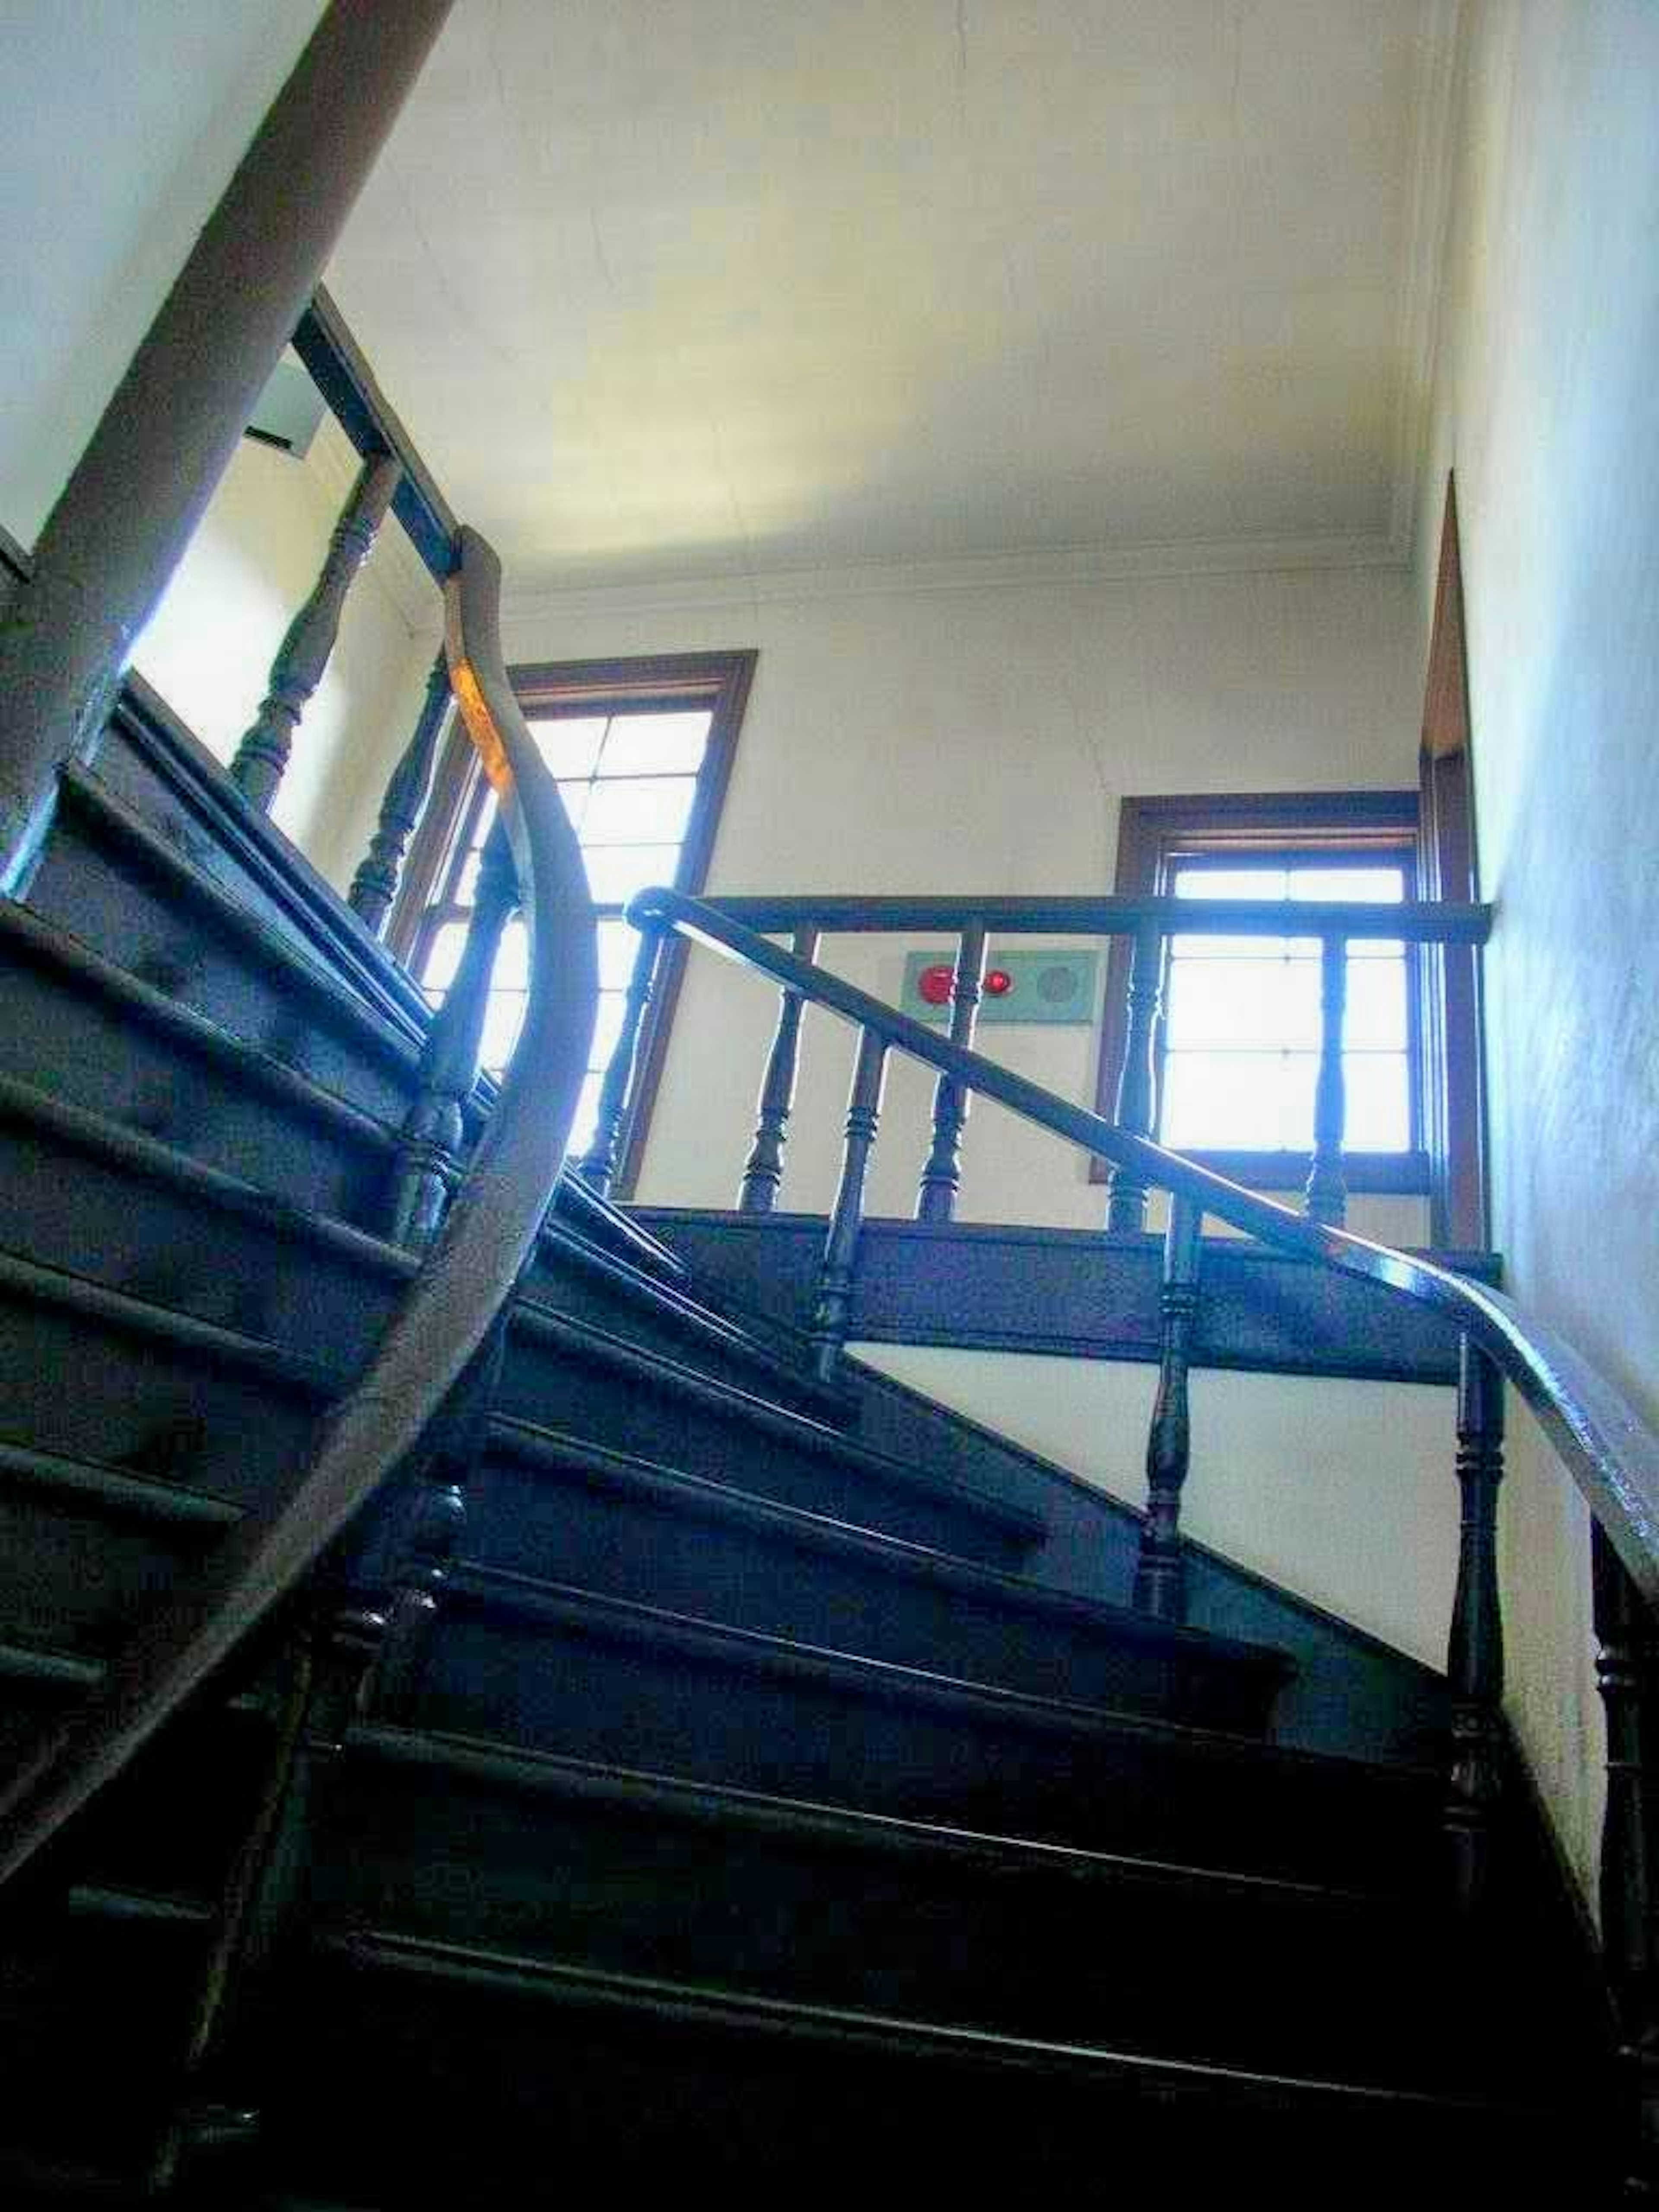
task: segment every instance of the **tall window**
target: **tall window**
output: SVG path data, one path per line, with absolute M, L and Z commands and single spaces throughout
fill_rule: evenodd
M 521 705 L 576 830 L 599 917 L 600 1001 L 587 1072 L 569 1142 L 580 1152 L 592 1138 L 601 1076 L 616 1043 L 639 939 L 622 917 L 629 897 L 654 882 L 695 892 L 702 886 L 756 655 L 732 653 L 517 668 L 513 677 Z M 495 799 L 478 770 L 464 733 L 458 732 L 439 777 L 390 938 L 436 1006 L 454 977 L 471 918 L 482 851 L 495 817 Z M 526 932 L 517 920 L 505 932 L 485 1024 L 481 1059 L 487 1073 L 500 1074 L 515 1043 L 527 990 Z M 620 1188 L 631 1185 L 666 1040 L 684 949 L 670 947 L 641 1047 Z
M 1158 1139 L 1266 1188 L 1298 1188 L 1308 1175 L 1320 1041 L 1320 941 L 1316 935 L 1272 939 L 1174 934 L 1168 942 L 1157 1073 Z M 1417 795 L 1413 792 L 1129 799 L 1122 804 L 1116 889 L 1123 894 L 1212 899 L 1398 903 L 1416 897 Z M 1348 947 L 1344 1062 L 1346 1095 L 1346 1174 L 1354 1189 L 1413 1191 L 1426 1188 L 1418 959 L 1401 941 L 1353 941 Z M 1100 1077 L 1101 1111 L 1113 1113 L 1124 1044 L 1127 946 L 1115 945 Z

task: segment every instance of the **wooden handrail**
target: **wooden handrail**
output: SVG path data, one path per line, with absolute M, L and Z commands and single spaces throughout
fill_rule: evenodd
M 114 1775 L 295 1583 L 414 1447 L 512 1292 L 552 1198 L 586 1065 L 598 996 L 596 928 L 579 848 L 557 791 L 517 707 L 501 653 L 498 623 L 500 565 L 478 535 L 463 528 L 446 587 L 447 646 L 453 684 L 469 733 L 496 793 L 519 872 L 531 942 L 530 994 L 517 1048 L 467 1182 L 356 1386 L 322 1421 L 307 1470 L 290 1496 L 252 1511 L 195 1577 L 185 1583 L 112 1659 L 105 1686 L 44 1742 L 0 1798 L 0 1881 L 18 1869 L 96 1790 Z
M 1164 933 L 1350 938 L 1465 945 L 1486 943 L 1491 931 L 1492 908 L 1485 903 L 1220 901 L 1170 897 L 965 895 L 908 896 L 809 895 L 720 896 L 706 902 L 750 932 L 779 933 L 810 926 L 826 934 L 924 931 L 957 934 L 971 921 L 998 934 L 1127 935 L 1148 926 Z
M 1495 1360 L 1544 1426 L 1635 1583 L 1650 1602 L 1659 1603 L 1659 1439 L 1611 1382 L 1558 1336 L 1498 1291 L 1423 1259 L 1310 1219 L 1067 1102 L 944 1036 L 821 968 L 800 961 L 736 918 L 738 910 L 761 910 L 772 927 L 789 927 L 804 911 L 822 918 L 831 901 L 700 901 L 665 888 L 641 891 L 628 909 L 636 927 L 677 930 L 763 973 L 794 993 L 1142 1181 L 1169 1191 L 1279 1251 L 1376 1282 L 1401 1297 L 1441 1314 Z M 969 904 L 954 901 L 855 902 L 911 917 L 870 927 L 932 927 L 945 907 L 958 922 Z M 1098 910 L 1107 905 L 1187 907 L 1188 902 L 1049 901 L 1037 907 Z M 1449 909 L 1485 918 L 1486 908 Z

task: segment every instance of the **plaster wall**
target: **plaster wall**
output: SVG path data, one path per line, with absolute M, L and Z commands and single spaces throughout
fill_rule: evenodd
M 134 664 L 217 757 L 228 763 L 259 707 L 274 653 L 315 582 L 354 470 L 340 434 L 326 425 L 306 463 L 251 440 L 243 440 L 167 593 L 137 645 Z M 441 629 L 441 600 L 434 586 L 410 584 L 416 557 L 398 544 L 398 526 L 391 517 L 347 597 L 337 642 L 318 690 L 306 708 L 272 816 L 329 880 L 343 892 L 372 834 L 386 779 L 412 732 Z
M 0 77 L 6 127 L 0 133 L 0 198 L 12 243 L 0 348 L 0 524 L 30 545 L 197 235 L 322 12 L 322 0 L 52 0 L 52 5 L 11 5 L 0 11 Z
M 1463 559 L 1476 793 L 1484 890 L 1498 908 L 1487 968 L 1495 1227 L 1516 1293 L 1603 1367 L 1651 1423 L 1659 1423 L 1659 1277 L 1653 1243 L 1659 1150 L 1655 842 L 1658 830 L 1659 444 L 1654 438 L 1652 366 L 1659 343 L 1658 12 L 1641 0 L 1488 0 L 1467 9 L 1455 189 L 1431 451 L 1423 485 L 1419 543 L 1419 621 L 1425 623 L 1446 470 L 1455 468 Z M 1511 1711 L 1588 1895 L 1599 1818 L 1601 1722 L 1588 1668 L 1588 1516 L 1547 1448 L 1523 1420 L 1516 1440 L 1506 1547 Z

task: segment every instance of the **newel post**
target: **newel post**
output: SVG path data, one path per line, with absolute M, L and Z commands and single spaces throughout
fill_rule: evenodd
M 931 1150 L 921 1177 L 916 1213 L 918 1220 L 941 1222 L 951 1220 L 961 1182 L 961 1140 L 969 1109 L 969 1093 L 954 1078 L 941 1074 L 936 1085 Z M 983 923 L 971 921 L 963 929 L 952 977 L 949 1042 L 963 1049 L 972 1049 L 985 973 L 987 931 Z
M 1164 945 L 1161 931 L 1155 923 L 1143 923 L 1135 933 L 1128 997 L 1128 1012 L 1124 1054 L 1115 1110 L 1117 1125 L 1137 1137 L 1149 1137 L 1154 1122 L 1156 1087 L 1154 1061 L 1157 1025 L 1162 998 Z M 1121 1164 L 1114 1169 L 1110 1181 L 1107 1223 L 1109 1231 L 1139 1232 L 1144 1229 L 1148 1186 Z
M 453 0 L 332 0 L 206 222 L 35 544 L 31 579 L 14 592 L 0 620 L 0 892 L 25 887 L 52 820 L 59 769 L 96 750 L 132 648 L 184 553 L 278 359 L 300 320 L 354 204 L 453 4 Z
M 1459 1897 L 1467 1905 L 1480 1903 L 1490 1869 L 1494 1823 L 1502 1778 L 1502 1709 L 1504 1659 L 1497 1542 L 1497 1502 L 1504 1472 L 1504 1381 L 1494 1360 L 1466 1336 L 1462 1347 L 1458 1391 L 1456 1471 L 1462 1499 L 1459 1566 L 1447 1662 L 1452 1699 L 1453 1756 L 1445 1821 L 1453 1845 L 1455 1877 Z
M 325 560 L 311 593 L 288 629 L 270 666 L 268 689 L 252 724 L 242 737 L 229 771 L 233 779 L 252 805 L 269 812 L 290 757 L 294 736 L 305 708 L 325 671 L 337 638 L 348 592 L 371 550 L 404 473 L 396 457 L 382 454 L 366 462 L 332 532 Z
M 1659 1956 L 1656 1953 L 1649 1750 L 1656 1709 L 1653 1692 L 1659 1637 L 1647 1606 L 1599 1522 L 1592 1529 L 1592 1582 L 1597 1680 L 1606 1714 L 1607 1790 L 1601 1841 L 1599 1892 L 1602 1951 L 1636 2122 L 1634 2149 L 1640 2172 L 1650 2181 L 1659 2173 Z

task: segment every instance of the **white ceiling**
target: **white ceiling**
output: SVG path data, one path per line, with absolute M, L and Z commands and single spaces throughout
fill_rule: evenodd
M 495 538 L 519 589 L 591 588 L 866 564 L 1093 553 L 1108 561 L 1152 547 L 1352 559 L 1398 543 L 1426 347 L 1451 0 L 462 0 L 345 235 L 328 282 L 458 511 Z

